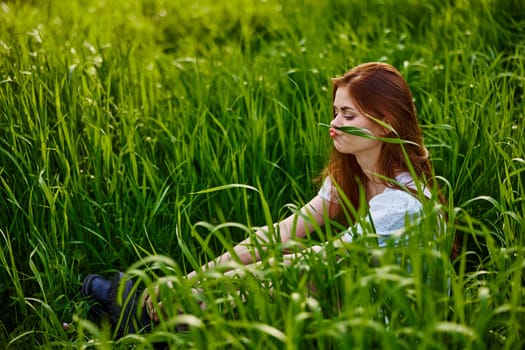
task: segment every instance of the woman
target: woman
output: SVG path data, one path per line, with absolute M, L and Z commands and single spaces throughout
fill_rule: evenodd
M 325 179 L 319 193 L 297 212 L 276 224 L 282 243 L 296 237 L 302 238 L 313 229 L 313 224 L 323 225 L 327 219 L 337 218 L 358 222 L 358 213 L 368 212 L 366 222 L 375 229 L 379 246 L 385 246 L 393 234 L 403 229 L 407 220 L 417 217 L 422 212 L 422 204 L 419 198 L 430 197 L 429 188 L 433 188 L 433 177 L 427 151 L 423 145 L 421 130 L 417 122 L 416 111 L 410 90 L 405 80 L 395 68 L 385 63 L 367 63 L 355 67 L 341 77 L 333 79 L 333 116 L 329 131 L 334 147 L 328 164 L 323 174 Z M 84 280 L 83 293 L 99 302 L 103 311 L 118 318 L 120 310 L 115 301 L 116 289 L 123 275 L 119 274 L 111 282 L 97 275 L 90 275 Z M 261 241 L 269 241 L 267 230 L 261 228 L 252 238 L 248 238 L 236 245 L 231 253 L 227 252 L 202 268 L 206 268 L 232 260 L 232 253 L 245 265 L 260 260 L 259 252 L 253 250 L 255 237 Z M 368 225 L 357 224 L 342 236 L 342 241 L 352 241 L 354 235 L 365 233 Z M 145 304 L 147 312 L 146 319 L 159 320 L 151 297 L 147 297 Z M 134 307 L 125 307 L 123 314 L 134 314 Z M 129 294 L 132 284 L 128 280 L 124 294 Z M 189 278 L 196 276 L 196 271 L 188 274 Z M 347 133 L 353 128 L 360 133 Z M 316 246 L 313 250 L 318 251 L 323 248 Z M 360 208 L 367 204 L 369 208 Z

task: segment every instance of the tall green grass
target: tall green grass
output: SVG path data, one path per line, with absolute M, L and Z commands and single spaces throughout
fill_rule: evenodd
M 0 237 L 0 293 L 3 303 L 0 319 L 0 348 L 113 348 L 132 343 L 138 348 L 150 348 L 154 341 L 166 341 L 174 348 L 269 348 L 516 349 L 524 346 L 523 264 L 524 200 L 524 143 L 525 9 L 521 1 L 285 1 L 233 0 L 96 2 L 47 0 L 28 2 L 0 2 Z M 436 173 L 447 201 L 448 222 L 442 235 L 435 239 L 436 208 L 430 204 L 420 226 L 406 229 L 416 237 L 408 248 L 373 250 L 381 266 L 372 266 L 366 245 L 359 242 L 343 248 L 329 246 L 326 262 L 313 255 L 289 267 L 268 262 L 280 254 L 281 245 L 270 244 L 257 271 L 247 269 L 245 278 L 227 278 L 218 270 L 201 275 L 202 296 L 210 307 L 203 311 L 191 294 L 192 283 L 181 276 L 248 235 L 252 228 L 279 220 L 313 196 L 331 145 L 322 124 L 329 122 L 331 111 L 331 79 L 357 64 L 377 59 L 397 66 L 410 83 Z M 111 273 L 123 269 L 151 288 L 158 278 L 172 280 L 178 288 L 162 292 L 168 314 L 151 334 L 114 340 L 106 328 L 91 322 L 79 290 L 82 277 L 91 272 Z M 335 224 L 314 230 L 311 241 L 331 241 L 342 228 Z M 462 254 L 453 264 L 448 257 L 451 235 L 463 236 Z M 409 261 L 414 271 L 408 273 L 399 263 L 399 256 Z

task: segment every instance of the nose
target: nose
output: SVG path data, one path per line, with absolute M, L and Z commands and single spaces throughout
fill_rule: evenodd
M 333 127 L 341 126 L 340 125 L 339 121 L 340 117 L 339 119 L 339 114 L 336 114 L 334 118 L 330 121 L 330 125 Z

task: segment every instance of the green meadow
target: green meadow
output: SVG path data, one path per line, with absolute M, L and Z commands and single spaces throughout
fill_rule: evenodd
M 516 349 L 525 348 L 525 218 L 525 3 L 520 0 L 325 0 L 151 0 L 117 1 L 0 0 L 0 349 L 152 349 L 158 343 L 177 349 Z M 258 267 L 238 267 L 244 276 L 227 277 L 219 267 L 199 274 L 201 292 L 196 298 L 190 290 L 196 285 L 182 276 L 225 251 L 263 225 L 271 225 L 308 201 L 319 190 L 319 177 L 332 147 L 326 126 L 332 115 L 331 79 L 359 63 L 382 60 L 399 68 L 411 87 L 424 135 L 445 204 L 427 203 L 424 221 L 406 229 L 407 246 L 376 249 L 368 238 L 338 248 L 331 244 L 345 228 L 335 222 L 315 229 L 307 240 L 295 240 L 285 247 L 275 241 L 267 243 Z M 174 289 L 160 288 L 165 312 L 152 332 L 117 339 L 105 323 L 97 323 L 88 312 L 89 304 L 80 294 L 81 281 L 88 272 L 110 276 L 116 271 L 125 271 L 151 291 L 158 281 L 172 281 Z M 284 249 L 298 249 L 326 241 L 327 259 L 311 253 L 287 267 L 278 258 Z M 451 242 L 455 234 L 463 238 L 458 258 L 450 260 Z

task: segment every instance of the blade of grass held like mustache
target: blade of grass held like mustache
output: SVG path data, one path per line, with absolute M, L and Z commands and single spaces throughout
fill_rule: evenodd
M 369 139 L 373 139 L 382 141 L 387 143 L 400 144 L 410 144 L 420 146 L 416 143 L 408 140 L 404 140 L 399 138 L 392 138 L 378 137 L 372 134 L 368 129 L 356 127 L 348 126 L 344 126 L 342 127 L 333 127 L 336 129 L 349 134 L 356 136 L 363 137 Z M 318 124 L 325 127 L 331 128 L 332 126 L 322 123 Z M 395 133 L 395 132 L 390 126 L 389 130 Z

